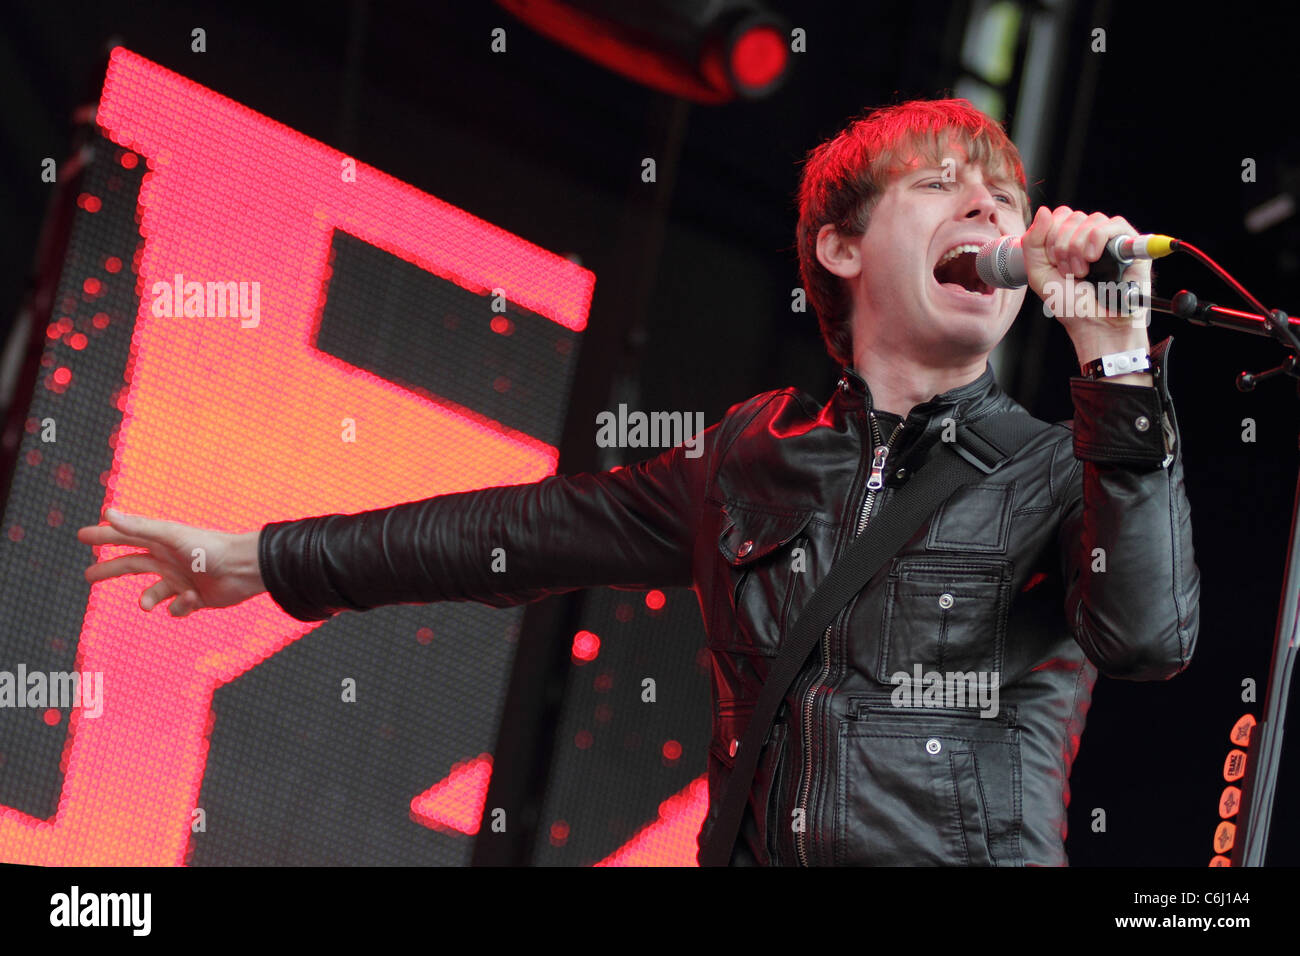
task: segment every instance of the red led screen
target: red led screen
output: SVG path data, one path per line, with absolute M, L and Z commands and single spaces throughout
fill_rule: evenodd
M 102 136 L 81 194 L 4 519 L 5 604 L 19 609 L 0 632 L 0 670 L 59 668 L 103 676 L 102 712 L 92 718 L 83 707 L 4 710 L 0 723 L 0 861 L 37 864 L 124 864 L 467 861 L 466 839 L 482 806 L 490 748 L 521 611 L 455 606 L 386 608 L 312 625 L 295 621 L 264 596 L 236 607 L 177 619 L 137 607 L 146 578 L 134 575 L 84 587 L 86 552 L 73 535 L 106 507 L 230 531 L 254 529 L 269 521 L 369 509 L 471 488 L 533 481 L 555 472 L 562 407 L 595 282 L 591 272 L 434 198 L 119 47 L 112 54 L 97 117 Z M 290 752 L 314 768 L 293 789 L 270 772 Z M 459 843 L 441 857 L 417 841 L 433 827 L 455 831 Z M 423 669 L 450 688 L 457 677 L 475 689 L 466 699 L 410 677 Z M 237 810 L 249 792 L 275 811 L 256 823 Z M 360 701 L 351 711 L 339 703 L 339 684 L 354 677 Z M 482 333 L 485 348 L 456 354 L 468 326 Z M 547 396 L 557 413 L 537 414 L 537 396 Z M 510 352 L 521 340 L 544 358 Z M 100 548 L 100 561 L 129 549 Z M 428 369 L 446 369 L 447 388 Z

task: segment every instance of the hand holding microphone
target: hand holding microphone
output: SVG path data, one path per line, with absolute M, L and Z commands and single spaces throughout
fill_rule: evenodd
M 1082 359 L 1089 360 L 1106 353 L 1135 348 L 1147 344 L 1146 328 L 1148 309 L 1134 307 L 1134 295 L 1118 295 L 1119 287 L 1099 288 L 1098 283 L 1121 281 L 1144 300 L 1150 290 L 1151 258 L 1170 252 L 1175 241 L 1165 236 L 1142 236 L 1127 220 L 1098 213 L 1087 215 L 1064 206 L 1051 210 L 1041 206 L 1028 230 L 1020 237 L 1004 237 L 982 250 L 976 261 L 982 279 L 996 287 L 1013 288 L 1028 284 L 1066 329 Z

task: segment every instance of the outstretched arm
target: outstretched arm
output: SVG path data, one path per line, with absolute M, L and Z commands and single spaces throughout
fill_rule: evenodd
M 337 514 L 266 524 L 257 543 L 260 572 L 273 599 L 290 615 L 304 621 L 323 620 L 342 610 L 364 610 L 384 605 L 446 601 L 475 601 L 502 608 L 585 587 L 610 586 L 641 588 L 690 585 L 694 533 L 720 426 L 715 425 L 703 432 L 692 458 L 685 446 L 676 446 L 648 460 L 608 472 L 552 476 L 535 483 L 449 494 L 350 515 Z

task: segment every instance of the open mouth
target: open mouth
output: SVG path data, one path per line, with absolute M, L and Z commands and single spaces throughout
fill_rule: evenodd
M 936 280 L 940 285 L 953 291 L 981 295 L 991 295 L 996 291 L 979 277 L 976 267 L 976 255 L 978 248 L 971 244 L 956 246 L 946 253 L 934 268 L 933 273 Z

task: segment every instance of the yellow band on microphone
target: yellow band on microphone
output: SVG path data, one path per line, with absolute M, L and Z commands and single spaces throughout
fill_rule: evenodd
M 1146 256 L 1153 259 L 1169 255 L 1173 250 L 1173 243 L 1177 241 L 1171 237 L 1164 235 L 1154 234 L 1146 237 L 1144 245 Z

